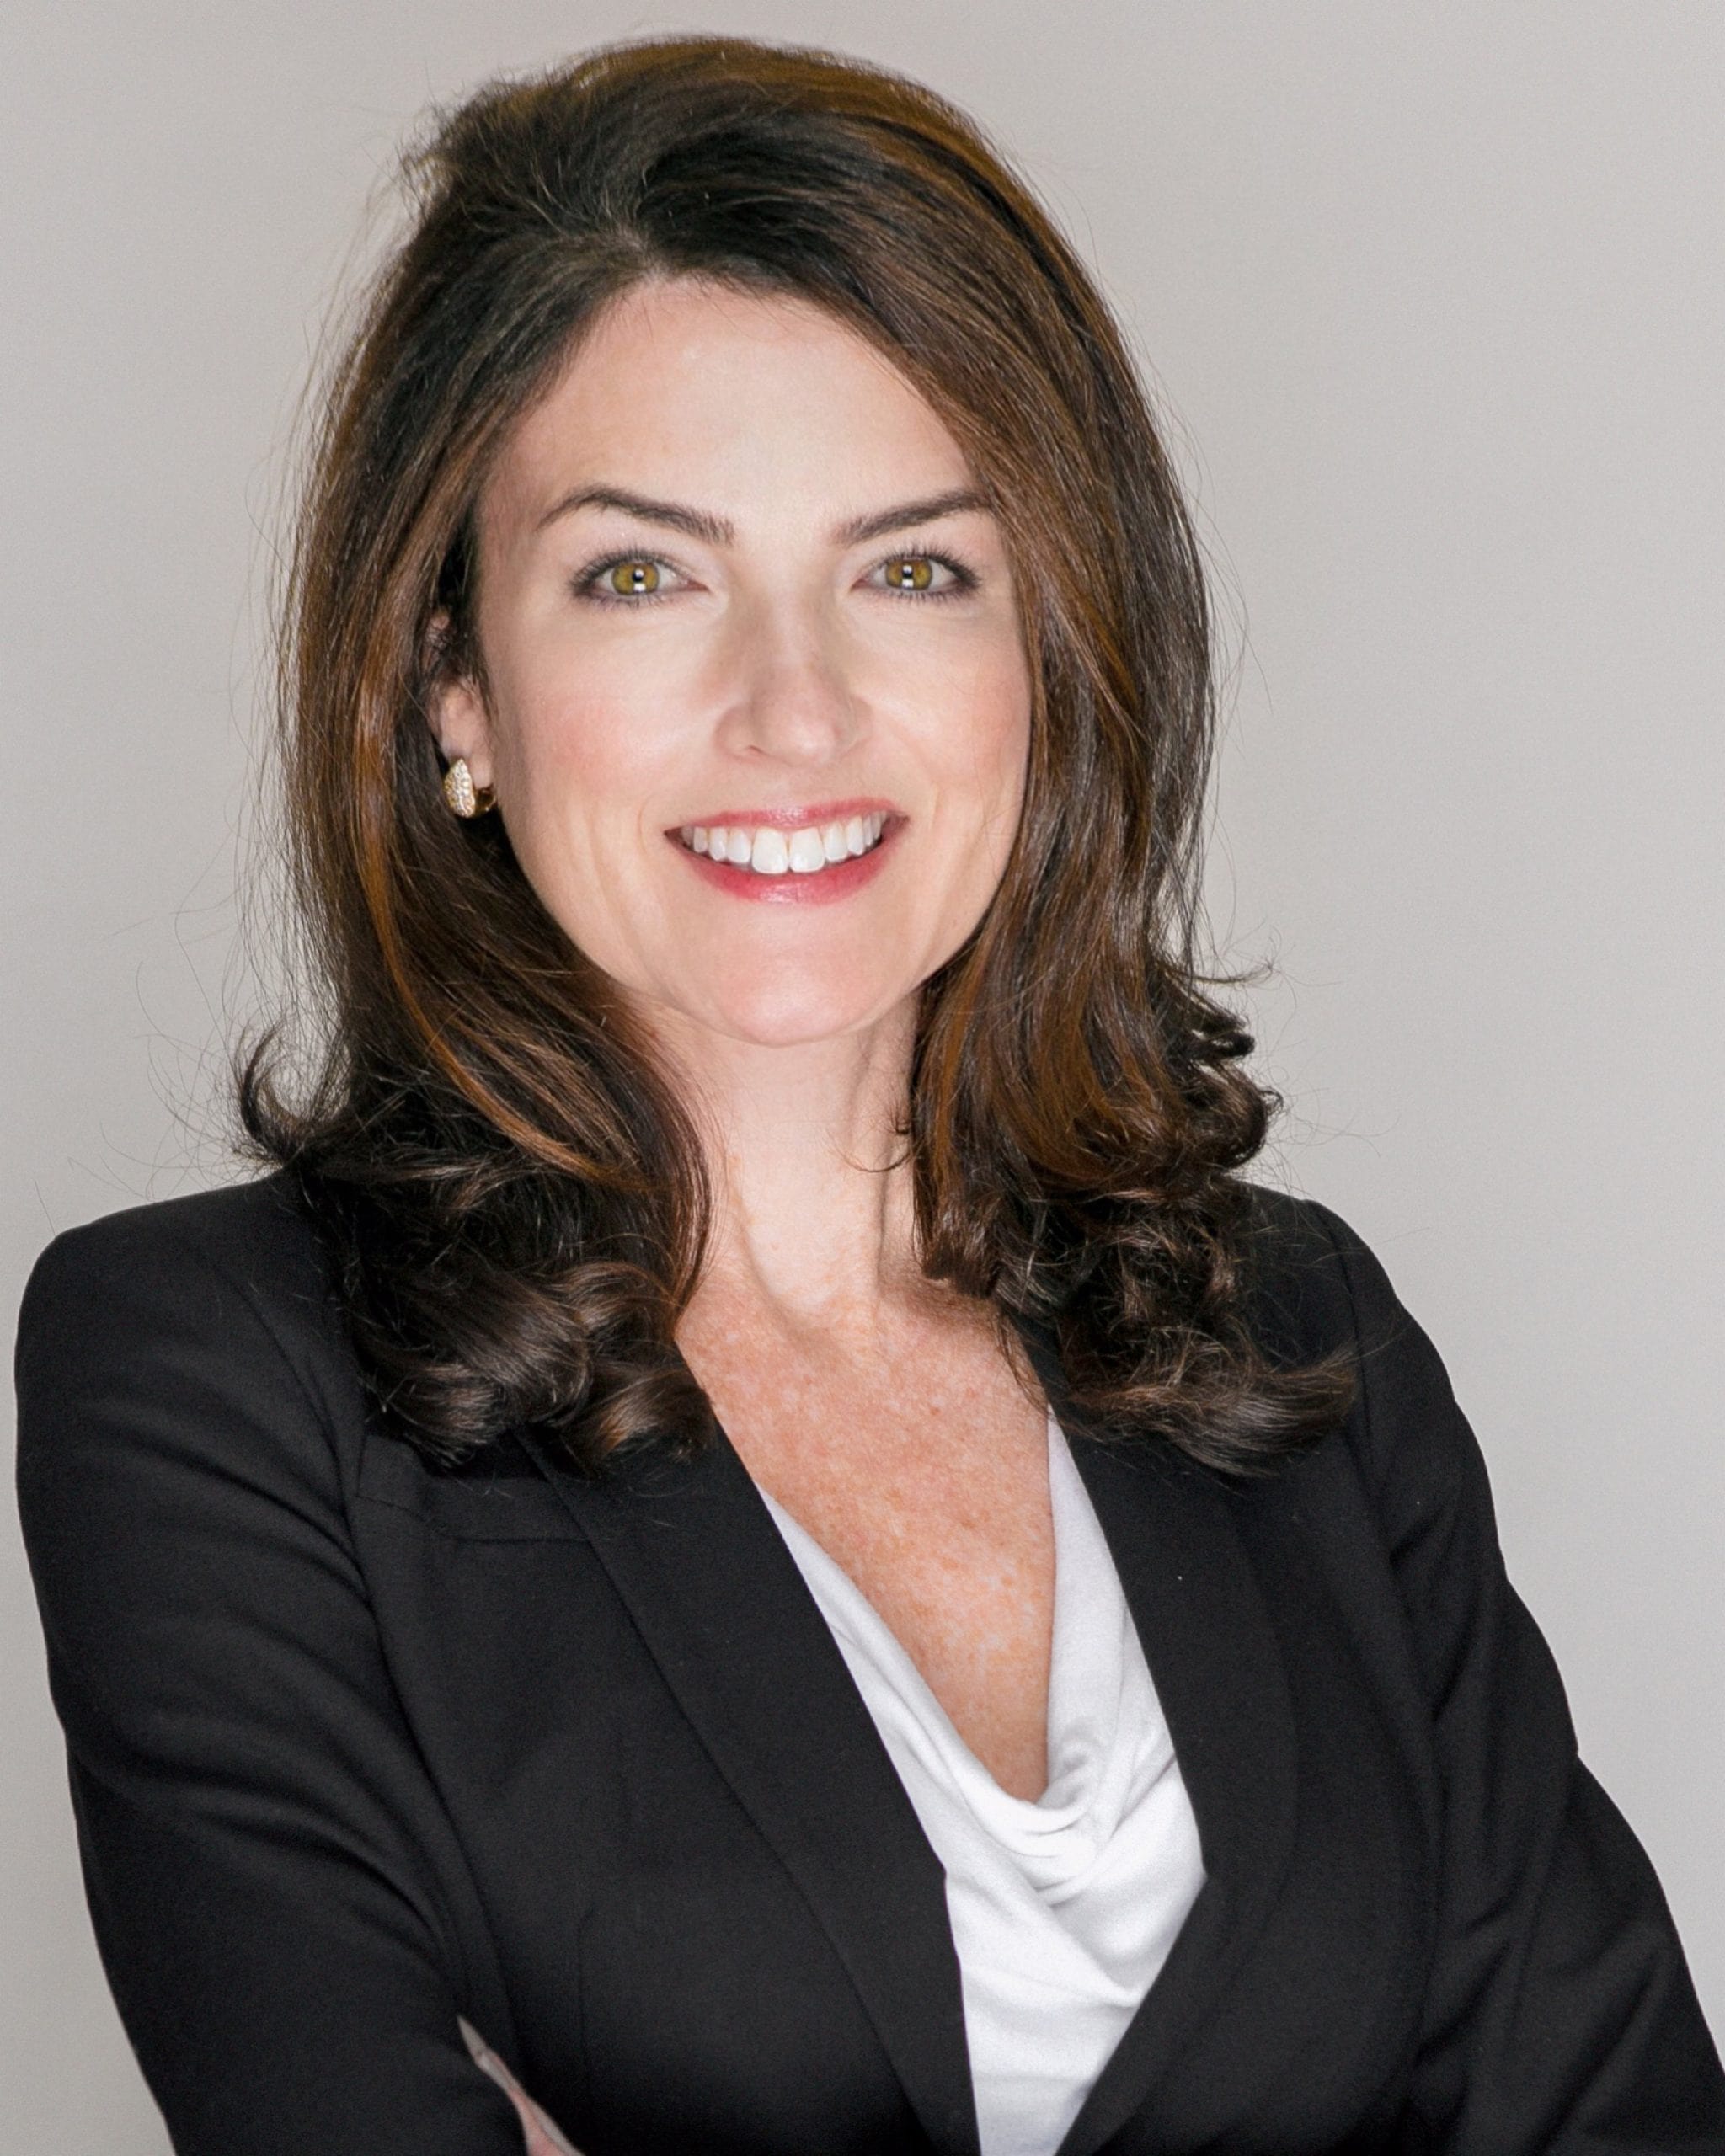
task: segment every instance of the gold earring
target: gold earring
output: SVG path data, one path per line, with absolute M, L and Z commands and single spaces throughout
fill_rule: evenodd
M 466 759 L 458 755 L 450 763 L 442 777 L 442 792 L 450 808 L 457 816 L 465 819 L 482 815 L 493 807 L 495 797 L 493 788 L 476 787 Z

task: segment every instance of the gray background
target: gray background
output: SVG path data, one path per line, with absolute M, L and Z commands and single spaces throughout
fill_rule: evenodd
M 0 88 L 5 949 L 3 1300 L 52 1230 L 222 1175 L 210 1106 L 224 1032 L 257 1001 L 236 931 L 281 452 L 318 324 L 407 122 L 483 76 L 638 29 L 699 27 L 826 41 L 916 72 L 966 105 L 1015 152 L 1103 279 L 1165 398 L 1215 556 L 1238 678 L 1220 782 L 1213 911 L 1229 957 L 1278 962 L 1256 1001 L 1266 1070 L 1290 1102 L 1273 1171 L 1341 1209 L 1373 1242 L 1443 1351 L 1491 1461 L 1510 1566 L 1564 1668 L 1585 1752 L 1658 1865 L 1716 2029 L 1725 2028 L 1725 1870 L 1716 1854 L 1725 1750 L 1721 1414 L 1720 877 L 1725 9 L 1655 0 L 1427 5 L 1170 0 L 1086 8 L 731 3 L 624 13 L 574 0 L 271 0 L 166 6 L 40 1 L 8 19 Z M 139 2156 L 167 2145 L 109 2003 L 88 1930 L 32 1603 L 12 1526 L 0 1538 L 0 2111 L 10 2148 Z

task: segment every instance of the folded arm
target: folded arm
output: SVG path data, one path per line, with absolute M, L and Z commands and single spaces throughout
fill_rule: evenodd
M 45 1631 L 52 1694 L 65 1728 L 82 1860 L 97 1938 L 123 2021 L 181 2156 L 520 2156 L 523 2129 L 509 2100 L 473 2064 L 457 2026 L 467 1972 L 435 1882 L 452 1838 L 393 1696 L 363 1582 L 347 1540 L 323 1402 L 236 1271 L 164 1236 L 148 1209 L 59 1239 L 35 1268 L 23 1310 L 19 1349 L 20 1511 Z

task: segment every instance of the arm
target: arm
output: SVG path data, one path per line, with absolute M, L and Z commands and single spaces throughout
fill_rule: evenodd
M 1483 1460 L 1432 1344 L 1397 1299 L 1379 1262 L 1343 1222 L 1323 1214 L 1350 1292 L 1360 1353 L 1365 1457 L 1429 1701 L 1445 1806 L 1439 1941 L 1406 2123 L 1412 2147 L 1515 2156 L 1725 2151 L 1725 2084 L 1658 1882 L 1633 1833 L 1580 1760 L 1560 1678 L 1542 1636 L 1505 1577 Z
M 457 2027 L 459 1951 L 427 1856 L 451 1837 L 395 1702 L 345 1529 L 325 1411 L 303 1354 L 290 1353 L 233 1267 L 165 1231 L 153 1207 L 59 1240 L 40 1262 L 25 1296 L 19 1346 L 20 1511 L 47 1641 L 51 1689 L 66 1732 L 82 1860 L 97 1938 L 123 2021 L 182 2156 L 519 2156 L 522 2130 L 504 2095 L 473 2068 Z

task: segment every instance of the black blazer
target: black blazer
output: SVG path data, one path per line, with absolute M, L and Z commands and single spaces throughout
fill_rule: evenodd
M 823 1620 L 736 1453 L 724 1441 L 688 1465 L 650 1447 L 588 1481 L 526 1428 L 470 1471 L 441 1476 L 369 1421 L 314 1235 L 277 1179 L 121 1213 L 57 1239 L 32 1276 L 21 1327 L 19 1486 L 96 1931 L 123 2019 L 184 2156 L 520 2156 L 515 2115 L 464 2051 L 456 2017 L 472 2021 L 589 2156 L 976 2156 L 976 2132 L 942 1872 Z M 1063 2154 L 1725 2151 L 1725 2084 L 1658 1886 L 1640 1846 L 1577 1756 L 1557 1671 L 1502 1568 L 1482 1461 L 1434 1351 L 1357 1235 L 1319 1205 L 1260 1196 L 1256 1321 L 1279 1354 L 1356 1344 L 1365 1389 L 1347 1425 L 1295 1466 L 1235 1487 L 1161 1449 L 1108 1444 L 1072 1416 L 1045 1339 L 1029 1342 L 1114 1554 L 1194 1805 L 1208 1878 L 1169 1959 L 1063 2143 Z

